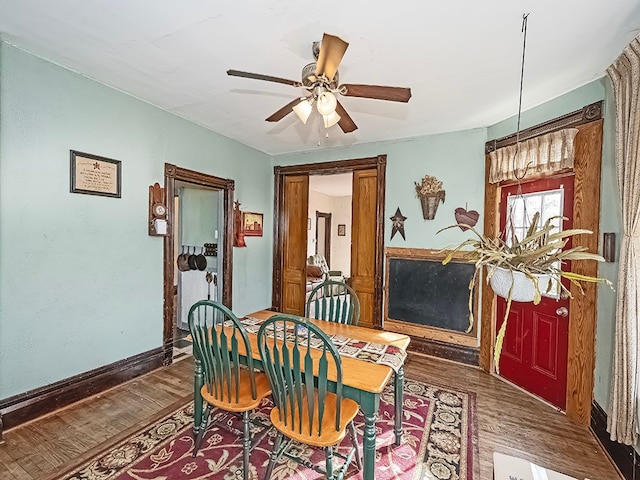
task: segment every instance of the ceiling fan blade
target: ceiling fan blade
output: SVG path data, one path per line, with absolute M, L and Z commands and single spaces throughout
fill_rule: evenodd
M 390 101 L 403 102 L 408 102 L 411 97 L 411 89 L 404 87 L 397 87 L 370 85 L 353 84 L 344 84 L 339 87 L 347 91 L 342 94 L 346 96 L 360 97 Z
M 332 81 L 349 44 L 338 37 L 324 33 L 317 62 L 316 63 L 316 76 L 320 76 L 324 74 L 330 81 Z
M 297 98 L 292 101 L 274 113 L 269 117 L 264 120 L 271 122 L 276 122 L 280 120 L 293 111 L 292 107 L 301 101 L 300 98 Z
M 340 103 L 341 102 L 337 102 L 336 108 L 336 112 L 340 117 L 338 124 L 344 133 L 348 133 L 352 132 L 358 128 L 355 123 Z
M 280 83 L 297 87 L 302 85 L 301 83 L 293 80 L 283 78 L 260 74 L 235 70 L 227 70 L 227 75 L 253 79 L 273 82 Z

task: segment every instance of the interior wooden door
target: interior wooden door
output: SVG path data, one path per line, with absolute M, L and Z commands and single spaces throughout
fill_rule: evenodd
M 361 307 L 361 312 L 359 324 L 366 327 L 371 327 L 375 326 L 374 317 L 375 307 L 376 265 L 377 211 L 377 169 L 371 169 L 357 170 L 353 172 L 352 223 L 351 270 L 351 285 L 358 297 Z
M 500 362 L 500 375 L 528 391 L 548 401 L 564 411 L 566 407 L 567 361 L 570 303 L 568 296 L 557 293 L 554 299 L 544 295 L 539 304 L 535 305 L 531 302 L 512 302 Z M 503 187 L 501 192 L 500 213 L 501 231 L 505 231 L 508 220 L 515 228 L 517 237 L 521 240 L 534 212 L 540 212 L 542 221 L 555 216 L 564 216 L 565 220 L 560 225 L 563 231 L 573 228 L 573 209 L 574 179 L 573 175 L 557 177 L 548 177 L 525 183 L 519 189 L 517 185 Z M 502 325 L 506 306 L 505 298 L 497 297 L 497 330 Z M 561 267 L 565 270 L 570 270 L 572 266 L 568 262 Z M 570 288 L 569 281 L 563 280 L 565 287 Z M 570 240 L 565 248 L 571 248 Z M 558 225 L 559 220 L 554 220 L 554 224 Z
M 308 206 L 308 175 L 296 175 L 294 176 L 285 176 L 283 184 L 282 223 L 282 237 L 283 241 L 282 258 L 283 262 L 282 269 L 282 279 L 281 304 L 283 313 L 298 315 L 304 315 L 305 299 L 305 278 L 306 258 Z

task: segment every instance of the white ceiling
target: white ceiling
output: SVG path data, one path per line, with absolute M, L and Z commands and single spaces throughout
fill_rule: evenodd
M 605 70 L 640 29 L 640 0 L 451 0 L 443 2 L 371 0 L 316 4 L 294 0 L 252 0 L 228 2 L 205 0 L 0 0 L 0 33 L 4 40 L 269 154 L 276 154 L 402 138 L 488 126 L 516 114 L 522 42 L 521 14 L 529 12 L 523 109 L 533 107 L 604 75 Z M 327 139 L 315 116 L 304 126 L 292 113 L 274 125 L 263 120 L 302 93 L 301 89 L 276 83 L 226 76 L 226 69 L 236 69 L 299 80 L 302 66 L 313 61 L 311 46 L 325 32 L 337 35 L 350 43 L 339 70 L 341 82 L 411 87 L 413 95 L 408 104 L 349 97 L 340 100 L 360 129 L 344 135 L 337 126 L 331 128 Z
M 349 173 L 326 175 L 311 175 L 309 178 L 309 190 L 315 191 L 330 196 L 337 197 L 352 196 L 352 183 L 353 175 L 350 171 Z

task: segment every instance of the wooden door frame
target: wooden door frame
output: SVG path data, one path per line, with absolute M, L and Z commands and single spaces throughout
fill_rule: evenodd
M 574 191 L 574 228 L 587 228 L 594 234 L 577 236 L 576 241 L 587 247 L 590 252 L 597 252 L 599 240 L 601 161 L 602 143 L 602 100 L 563 116 L 525 130 L 520 133 L 520 141 L 566 128 L 579 128 L 578 136 L 588 135 L 592 153 L 598 153 L 594 157 L 586 158 L 585 152 L 576 148 L 573 172 L 575 176 Z M 593 396 L 595 359 L 595 335 L 597 316 L 597 285 L 589 283 L 584 286 L 584 296 L 572 284 L 571 291 L 573 298 L 570 303 L 567 372 L 566 414 L 568 418 L 582 425 L 589 425 Z M 485 178 L 484 235 L 495 238 L 499 233 L 499 210 L 501 185 L 489 183 L 490 160 L 489 153 L 495 149 L 516 144 L 516 135 L 509 136 L 486 142 Z M 492 290 L 486 286 L 482 290 L 482 310 L 479 366 L 484 370 L 495 374 L 493 355 L 496 331 L 496 297 Z M 597 262 L 574 262 L 573 271 L 582 275 L 597 276 Z
M 222 296 L 222 303 L 231 309 L 232 303 L 232 289 L 233 221 L 233 201 L 235 184 L 233 180 L 218 177 L 187 169 L 165 162 L 165 195 L 169 228 L 169 234 L 164 237 L 163 289 L 164 293 L 163 324 L 163 364 L 168 365 L 172 363 L 174 335 L 174 262 L 174 241 L 173 228 L 177 227 L 174 223 L 174 205 L 175 185 L 176 181 L 182 181 L 201 186 L 223 190 L 223 201 L 224 219 L 222 240 L 223 264 L 222 277 L 223 281 Z
M 325 254 L 324 256 L 328 266 L 330 265 L 331 231 L 331 224 L 332 214 L 324 212 L 316 211 L 316 255 L 318 252 L 318 227 L 319 219 L 324 217 L 325 221 L 325 231 L 324 246 Z
M 382 329 L 382 307 L 384 256 L 384 220 L 386 173 L 386 155 L 377 155 L 379 156 L 357 159 L 274 167 L 274 245 L 272 291 L 272 307 L 277 311 L 281 306 L 282 301 L 283 259 L 283 248 L 284 220 L 281 213 L 283 209 L 283 193 L 284 177 L 291 175 L 328 175 L 353 172 L 352 171 L 377 168 L 377 182 L 376 191 L 377 199 L 376 212 L 375 265 L 374 322 L 374 327 Z

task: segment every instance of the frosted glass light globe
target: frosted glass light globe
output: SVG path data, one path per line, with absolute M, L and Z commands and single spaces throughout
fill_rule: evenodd
M 326 91 L 318 95 L 317 104 L 317 108 L 318 112 L 322 115 L 329 115 L 336 111 L 335 110 L 337 105 L 337 100 L 334 94 L 330 92 Z

